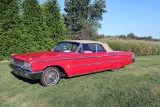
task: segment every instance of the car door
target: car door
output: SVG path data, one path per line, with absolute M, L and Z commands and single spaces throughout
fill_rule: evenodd
M 99 66 L 100 64 L 99 69 L 100 71 L 105 70 L 110 68 L 109 58 L 110 59 L 108 56 L 108 53 L 107 52 L 101 44 L 97 44 L 97 52 L 100 57 L 99 58 L 99 63 L 100 61 Z
M 77 74 L 84 74 L 92 72 L 99 71 L 101 68 L 102 70 L 101 60 L 103 60 L 99 57 L 104 53 L 102 52 L 97 52 L 97 48 L 96 44 L 81 44 L 81 47 L 78 53 L 74 55 L 74 69 L 73 71 Z

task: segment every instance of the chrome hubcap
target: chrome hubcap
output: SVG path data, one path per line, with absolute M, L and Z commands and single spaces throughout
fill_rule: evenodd
M 44 77 L 44 81 L 45 79 L 46 84 L 54 84 L 58 82 L 59 76 L 58 72 L 55 70 L 48 70 L 45 75 Z

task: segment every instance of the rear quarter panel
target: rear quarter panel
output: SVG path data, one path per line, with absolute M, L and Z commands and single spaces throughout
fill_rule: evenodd
M 111 63 L 110 62 L 111 68 L 111 69 L 120 68 L 133 63 L 133 60 L 132 55 L 135 53 L 131 52 L 126 52 L 117 51 L 113 52 L 109 52 L 108 54 L 108 57 L 111 57 L 109 58 Z

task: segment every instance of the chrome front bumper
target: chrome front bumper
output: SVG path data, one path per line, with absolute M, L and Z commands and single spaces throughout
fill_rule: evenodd
M 39 79 L 41 78 L 42 72 L 43 71 L 39 72 L 33 72 L 23 69 L 12 64 L 9 64 L 10 68 L 13 70 L 14 74 L 15 74 L 19 76 L 23 77 L 34 80 Z

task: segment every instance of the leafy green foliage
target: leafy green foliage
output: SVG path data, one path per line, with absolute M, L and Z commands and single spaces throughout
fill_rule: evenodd
M 43 51 L 51 49 L 54 44 L 59 41 L 65 39 L 65 27 L 64 22 L 61 16 L 59 7 L 56 0 L 50 0 L 46 2 L 44 6 L 40 6 L 37 0 L 0 0 L 0 60 L 8 59 L 11 54 L 20 53 L 32 52 L 37 51 Z
M 19 41 L 18 41 L 20 37 L 21 33 L 20 26 L 21 21 L 19 17 L 19 13 L 18 2 L 17 0 L 1 0 L 0 3 L 0 52 L 1 60 L 4 59 L 6 59 L 6 57 L 10 56 L 11 53 L 18 53 L 19 51 L 19 47 L 18 49 L 19 45 Z
M 95 40 L 98 34 L 98 28 L 102 27 L 101 26 L 97 21 L 90 21 L 86 23 L 83 23 L 83 26 L 81 30 L 80 29 L 80 33 L 79 38 L 82 39 L 91 39 Z
M 141 40 L 154 41 L 160 41 L 160 39 L 155 39 L 151 37 L 153 36 L 149 36 L 139 37 L 137 36 L 132 33 L 130 33 L 126 35 L 121 35 L 113 36 L 111 37 L 115 37 L 121 39 L 130 40 L 134 40 L 132 39 L 137 40 Z M 100 34 L 99 38 L 101 36 Z
M 27 36 L 31 36 L 31 39 L 33 36 L 33 41 L 30 41 L 30 43 L 34 46 L 30 47 L 29 48 L 35 47 L 36 50 L 35 51 L 41 50 L 41 46 L 42 46 L 44 45 L 40 45 L 42 40 L 43 40 L 44 27 L 43 22 L 43 16 L 42 11 L 40 7 L 40 5 L 39 5 L 37 0 L 25 0 L 23 3 L 23 10 L 22 19 L 23 17 L 24 32 L 22 32 L 27 34 Z
M 129 33 L 128 35 L 127 33 L 127 38 L 130 39 L 136 39 L 137 38 L 133 33 Z
M 102 37 L 104 38 L 100 38 L 99 41 L 105 42 L 109 44 L 109 45 L 113 50 L 122 51 L 131 51 L 137 53 L 135 54 L 139 56 L 142 55 L 160 55 L 160 42 L 149 41 L 139 40 L 127 40 L 119 39 L 111 37 L 107 38 L 109 37 Z
M 101 27 L 98 21 L 101 20 L 102 20 L 102 14 L 106 12 L 105 7 L 105 1 L 103 0 L 97 0 L 92 4 L 89 3 L 92 1 L 88 0 L 82 0 L 84 1 L 76 0 L 65 0 L 65 9 L 64 9 L 66 13 L 64 16 L 65 22 L 69 35 L 77 34 L 79 35 L 78 39 L 93 39 L 95 35 L 96 37 L 97 35 L 97 29 Z
M 0 34 L 4 33 L 8 31 L 13 28 L 17 27 L 18 26 L 19 18 L 18 11 L 19 11 L 18 7 L 17 0 L 1 0 L 0 3 L 0 27 L 1 25 L 0 30 Z
M 105 7 L 106 9 L 105 0 L 94 0 L 96 1 L 92 4 L 91 5 L 89 11 L 90 15 L 89 13 L 90 19 L 88 20 L 91 20 L 98 21 L 103 19 L 102 15 L 104 14 L 102 13 L 106 13 Z
M 49 1 L 45 2 L 44 7 L 44 14 L 45 30 L 47 35 L 45 36 L 51 39 L 55 42 L 57 42 L 61 40 L 65 39 L 65 26 L 62 18 L 60 13 L 60 9 L 57 3 L 57 0 L 47 0 Z

